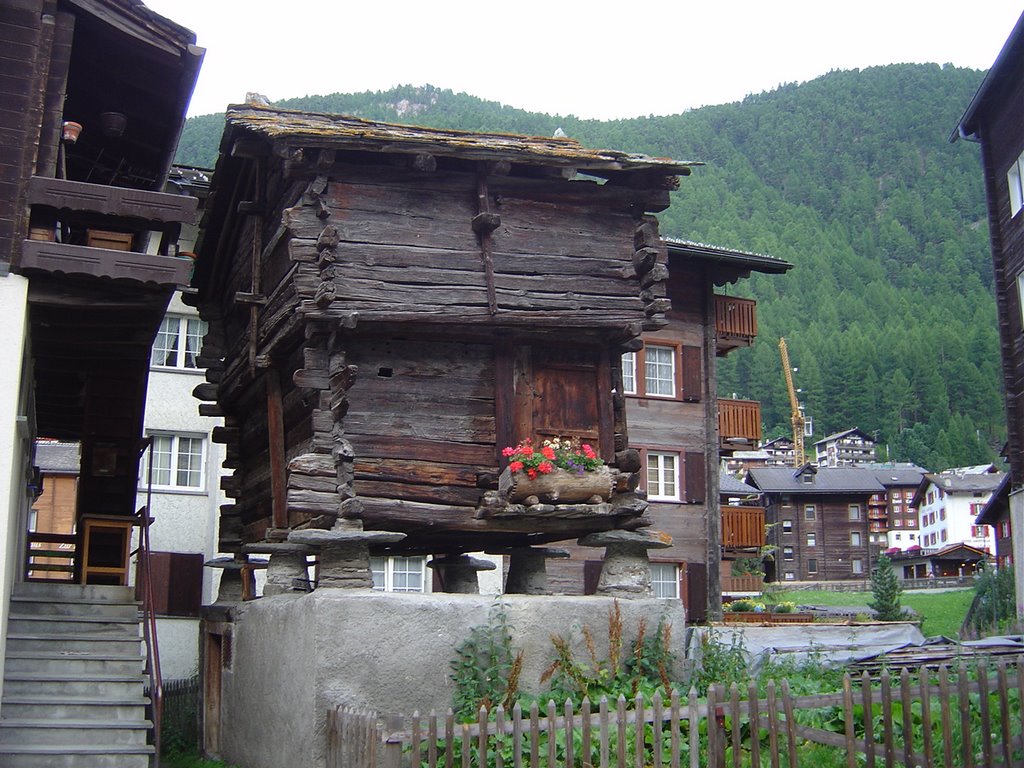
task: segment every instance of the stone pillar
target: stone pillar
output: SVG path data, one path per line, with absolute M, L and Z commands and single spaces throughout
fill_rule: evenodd
M 446 593 L 479 594 L 479 580 L 477 575 L 479 571 L 495 570 L 496 566 L 493 562 L 463 554 L 459 555 L 449 555 L 439 558 L 433 558 L 427 565 L 438 571 Z
M 242 545 L 243 554 L 269 554 L 266 583 L 263 590 L 263 596 L 269 596 L 284 594 L 301 594 L 309 591 L 307 556 L 315 551 L 310 547 L 286 542 L 266 542 Z
M 216 604 L 242 601 L 247 593 L 253 594 L 252 574 L 248 567 L 248 559 L 244 554 L 237 557 L 218 557 L 205 562 L 203 566 L 222 570 L 216 601 Z M 245 579 L 250 580 L 248 590 L 244 584 Z
M 369 545 L 382 545 L 396 542 L 406 538 L 404 533 L 363 530 L 361 522 L 339 518 L 331 530 L 311 529 L 292 530 L 287 537 L 290 543 L 318 547 L 320 551 L 320 560 L 318 588 L 372 589 L 373 585 L 369 557 Z
M 668 534 L 657 532 L 637 532 L 615 530 L 590 534 L 578 540 L 580 546 L 595 547 L 606 547 L 596 594 L 622 598 L 653 598 L 654 594 L 651 586 L 650 563 L 647 550 L 670 547 L 673 541 Z
M 569 558 L 569 553 L 566 549 L 543 547 L 517 547 L 509 550 L 510 562 L 505 588 L 505 593 L 538 595 L 549 594 L 546 564 L 547 558 Z

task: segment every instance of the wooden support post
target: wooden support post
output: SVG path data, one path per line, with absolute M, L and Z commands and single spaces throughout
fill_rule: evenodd
M 498 310 L 497 305 L 492 249 L 492 233 L 500 224 L 500 217 L 490 212 L 489 205 L 487 179 L 487 167 L 485 163 L 479 171 L 477 188 L 478 204 L 478 213 L 472 222 L 473 229 L 477 233 L 481 248 L 481 255 L 484 267 L 489 311 L 492 316 L 496 315 Z
M 273 526 L 277 528 L 289 528 L 287 504 L 287 484 L 285 456 L 285 440 L 281 386 L 278 371 L 270 368 L 265 374 L 267 393 L 267 409 L 271 488 Z

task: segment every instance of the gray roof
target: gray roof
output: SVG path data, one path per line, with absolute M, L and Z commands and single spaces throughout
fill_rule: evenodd
M 814 483 L 805 483 L 800 475 L 801 470 L 783 467 L 758 467 L 749 469 L 748 480 L 757 487 L 766 492 L 783 492 L 795 494 L 812 494 L 854 492 L 863 493 L 877 493 L 885 490 L 872 471 L 855 467 L 818 467 L 814 476 Z
M 720 494 L 738 495 L 760 495 L 761 491 L 741 481 L 727 472 L 720 472 L 719 490 Z
M 997 94 L 1008 82 L 1013 83 L 1017 81 L 1019 69 L 1021 48 L 1024 44 L 1024 13 L 1019 18 L 997 57 L 950 137 L 951 143 L 961 137 L 970 140 L 977 140 L 978 122 L 978 113 L 991 94 Z
M 857 428 L 851 428 L 840 432 L 834 433 L 819 440 L 814 443 L 815 446 L 843 438 L 849 435 L 858 434 L 864 439 L 869 441 L 874 442 L 872 436 Z
M 43 474 L 80 474 L 80 444 L 76 442 L 41 441 L 36 443 L 35 463 Z
M 885 487 L 898 486 L 918 486 L 923 476 L 928 473 L 925 469 L 912 465 L 882 466 L 884 465 L 871 464 L 858 466 L 871 471 L 879 482 Z
M 1005 473 L 969 474 L 962 474 L 930 473 L 925 475 L 925 479 L 948 493 L 953 492 L 992 492 L 1000 485 Z
M 781 274 L 792 268 L 793 264 L 780 258 L 769 255 L 733 249 L 670 237 L 663 237 L 670 254 L 674 254 L 719 262 L 730 266 L 759 272 Z

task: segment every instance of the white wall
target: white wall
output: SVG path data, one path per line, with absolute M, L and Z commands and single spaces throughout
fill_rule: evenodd
M 0 552 L 4 553 L 0 572 L 0 695 L 2 695 L 6 635 L 11 593 L 14 583 L 20 580 L 24 536 L 27 525 L 27 513 L 31 502 L 27 495 L 26 470 L 31 448 L 29 394 L 27 383 L 31 367 L 27 364 L 27 304 L 28 282 L 23 276 L 8 274 L 0 277 L 0 348 L 4 353 L 4 364 L 0 366 Z

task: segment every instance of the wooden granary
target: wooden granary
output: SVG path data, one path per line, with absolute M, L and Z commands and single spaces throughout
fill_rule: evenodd
M 195 390 L 203 412 L 226 419 L 216 437 L 228 445 L 225 489 L 235 502 L 222 510 L 220 549 L 238 553 L 244 544 L 280 541 L 297 529 L 329 529 L 339 520 L 360 520 L 366 529 L 405 533 L 402 541 L 381 544 L 382 551 L 448 554 L 531 545 L 646 525 L 646 501 L 636 492 L 640 455 L 629 447 L 620 364 L 622 352 L 638 348 L 640 335 L 666 323 L 666 255 L 653 214 L 669 206 L 669 191 L 690 169 L 690 163 L 585 148 L 572 139 L 469 133 L 386 124 L 339 116 L 283 110 L 249 104 L 229 108 L 193 279 L 198 306 L 210 329 L 201 354 L 208 381 Z M 615 492 L 603 503 L 513 505 L 497 488 L 504 446 L 558 436 L 589 441 L 613 470 Z

